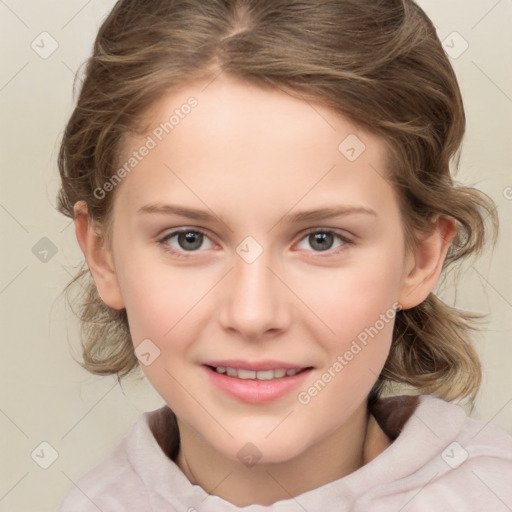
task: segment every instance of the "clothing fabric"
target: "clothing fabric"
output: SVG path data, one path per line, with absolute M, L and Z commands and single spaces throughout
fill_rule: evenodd
M 85 474 L 68 490 L 56 512 L 153 512 L 271 512 L 442 512 L 446 511 L 469 512 L 510 512 L 512 508 L 512 435 L 492 424 L 470 418 L 461 407 L 429 395 L 401 396 L 382 400 L 370 411 L 393 443 L 369 463 L 349 475 L 289 499 L 280 500 L 270 505 L 251 505 L 239 507 L 215 495 L 210 495 L 198 485 L 192 484 L 174 461 L 179 449 L 179 432 L 174 414 L 168 406 L 143 413 L 111 453 L 97 466 Z

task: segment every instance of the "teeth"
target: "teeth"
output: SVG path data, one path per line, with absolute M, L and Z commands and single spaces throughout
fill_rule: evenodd
M 221 374 L 226 374 L 231 377 L 236 377 L 242 379 L 246 379 L 269 380 L 281 378 L 288 376 L 292 376 L 301 371 L 301 369 L 280 369 L 260 371 L 256 371 L 219 366 L 214 369 Z

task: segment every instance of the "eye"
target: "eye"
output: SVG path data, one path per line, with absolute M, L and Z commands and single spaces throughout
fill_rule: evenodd
M 198 252 L 206 240 L 210 243 L 202 249 L 211 249 L 214 245 L 206 233 L 199 229 L 187 228 L 183 228 L 178 230 L 173 231 L 158 241 L 164 250 L 178 257 L 188 257 L 187 253 Z M 348 245 L 353 245 L 352 241 L 346 237 L 331 230 L 327 229 L 316 228 L 307 232 L 305 236 L 300 240 L 303 244 L 305 240 L 314 250 L 314 252 L 330 252 L 324 257 L 335 255 L 346 249 Z M 334 245 L 336 238 L 342 242 Z M 304 249 L 302 246 L 298 248 Z
M 310 230 L 301 241 L 305 241 L 313 248 L 315 252 L 323 252 L 330 251 L 334 247 L 335 251 L 331 251 L 329 255 L 336 254 L 346 249 L 348 246 L 354 243 L 346 237 L 328 229 L 317 229 Z M 337 238 L 342 241 L 338 245 L 334 246 L 335 240 Z
M 159 243 L 163 248 L 165 250 L 179 257 L 187 257 L 186 252 L 198 252 L 197 250 L 202 246 L 204 241 L 209 239 L 203 231 L 189 228 L 185 228 L 173 231 L 160 240 Z M 174 245 L 170 242 L 175 238 L 176 238 Z M 210 240 L 210 246 L 205 248 L 212 248 L 213 246 Z

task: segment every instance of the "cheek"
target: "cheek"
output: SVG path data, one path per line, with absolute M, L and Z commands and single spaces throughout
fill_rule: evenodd
M 337 269 L 331 268 L 316 272 L 307 279 L 296 283 L 298 293 L 309 308 L 316 313 L 323 322 L 326 332 L 330 332 L 337 339 L 346 341 L 355 337 L 366 328 L 378 323 L 378 328 L 389 334 L 379 321 L 382 315 L 393 318 L 394 306 L 400 286 L 401 269 L 399 263 L 391 250 L 387 256 L 385 251 L 381 251 L 377 258 L 371 258 L 366 255 L 358 261 Z
M 319 282 L 315 292 L 309 290 L 310 301 L 315 302 L 311 308 L 318 312 L 322 321 L 309 324 L 315 326 L 313 336 L 323 346 L 325 357 L 322 367 L 312 381 L 298 393 L 297 399 L 312 422 L 324 417 L 326 431 L 344 422 L 368 394 L 375 383 L 387 359 L 391 345 L 397 304 L 395 300 L 396 281 L 391 272 L 382 272 L 383 268 L 352 268 L 344 274 L 339 273 L 337 278 L 326 278 L 324 283 Z M 322 284 L 328 293 L 319 293 Z
M 123 270 L 122 289 L 132 338 L 136 353 L 141 361 L 140 365 L 141 369 L 156 391 L 177 410 L 188 409 L 191 405 L 183 391 L 181 383 L 188 382 L 186 359 L 190 359 L 190 348 L 198 338 L 203 327 L 201 320 L 208 317 L 202 310 L 201 298 L 208 289 L 205 282 L 198 280 L 191 280 L 179 269 L 171 270 L 163 265 L 151 265 L 136 268 L 136 262 L 132 260 L 131 264 L 125 266 Z M 150 353 L 150 364 L 144 364 L 143 353 Z
M 155 254 L 156 249 L 152 248 L 137 250 L 133 248 L 130 252 L 130 257 L 118 262 L 116 266 L 117 270 L 119 283 L 130 322 L 130 329 L 136 345 L 139 338 L 154 337 L 159 340 L 182 318 L 186 316 L 188 311 L 197 303 L 205 292 L 206 286 L 206 275 L 202 278 L 200 271 L 187 269 L 185 266 L 181 267 L 167 263 L 164 255 Z M 120 248 L 120 254 L 124 249 Z
M 168 265 L 161 260 L 157 261 L 153 258 L 151 264 L 144 264 L 145 259 L 142 254 L 138 259 L 135 254 L 121 268 L 119 272 L 121 290 L 124 297 L 131 335 L 135 349 L 145 340 L 149 340 L 157 347 L 152 349 L 158 354 L 158 358 L 148 366 L 141 364 L 141 368 L 157 390 L 161 387 L 159 382 L 163 381 L 166 388 L 173 385 L 167 371 L 183 382 L 185 379 L 183 362 L 196 363 L 193 347 L 207 328 L 212 315 L 209 291 L 213 289 L 219 277 L 210 271 Z
M 334 394 L 354 404 L 368 393 L 384 366 L 390 349 L 396 312 L 401 270 L 401 260 L 395 248 L 390 245 L 377 251 L 368 251 L 355 261 L 343 268 L 330 269 L 322 274 L 318 272 L 304 283 L 300 289 L 300 293 L 311 310 L 318 314 L 319 319 L 309 323 L 314 328 L 313 337 L 323 345 L 325 355 L 323 377 L 330 382 L 329 387 Z M 322 400 L 327 400 L 329 393 L 325 393 Z M 349 397 L 346 390 L 350 390 Z

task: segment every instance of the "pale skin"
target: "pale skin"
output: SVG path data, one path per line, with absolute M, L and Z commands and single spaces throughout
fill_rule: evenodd
M 205 89 L 206 82 L 190 84 L 161 98 L 146 115 L 152 130 L 193 95 L 199 103 L 123 180 L 115 192 L 112 240 L 105 244 L 88 220 L 84 202 L 75 204 L 76 235 L 103 301 L 112 308 L 127 310 L 134 347 L 149 338 L 160 350 L 160 356 L 149 366 L 140 365 L 149 381 L 177 415 L 181 441 L 177 464 L 192 483 L 236 505 L 269 504 L 301 494 L 352 473 L 384 451 L 391 443 L 367 410 L 367 396 L 385 362 L 390 348 L 393 322 L 389 322 L 308 405 L 297 402 L 297 391 L 266 404 L 248 404 L 226 395 L 209 384 L 200 363 L 210 359 L 240 358 L 249 360 L 276 359 L 314 367 L 304 390 L 313 384 L 350 345 L 360 332 L 372 325 L 397 302 L 406 310 L 422 302 L 435 286 L 457 225 L 452 218 L 435 217 L 435 228 L 412 253 L 406 251 L 398 204 L 391 185 L 383 178 L 385 147 L 381 139 L 361 130 L 326 107 L 298 99 L 278 90 L 264 90 L 221 75 Z M 292 222 L 286 217 L 299 211 L 350 205 L 370 209 L 376 213 L 356 213 L 312 221 Z M 208 221 L 160 213 L 137 213 L 142 206 L 157 203 L 201 209 L 214 217 Z M 193 251 L 179 244 L 178 236 L 159 244 L 165 236 L 182 227 L 205 233 Z M 352 163 L 337 148 L 349 134 L 358 135 L 367 149 Z M 250 235 L 264 250 L 256 260 L 249 264 L 235 252 L 240 243 Z M 252 468 L 242 464 L 236 454 L 248 441 L 256 445 L 263 457 Z M 329 249 L 321 251 L 306 231 L 311 227 L 332 235 Z M 126 155 L 143 144 L 147 135 L 132 139 L 126 148 Z M 165 244 L 186 257 L 164 251 Z

